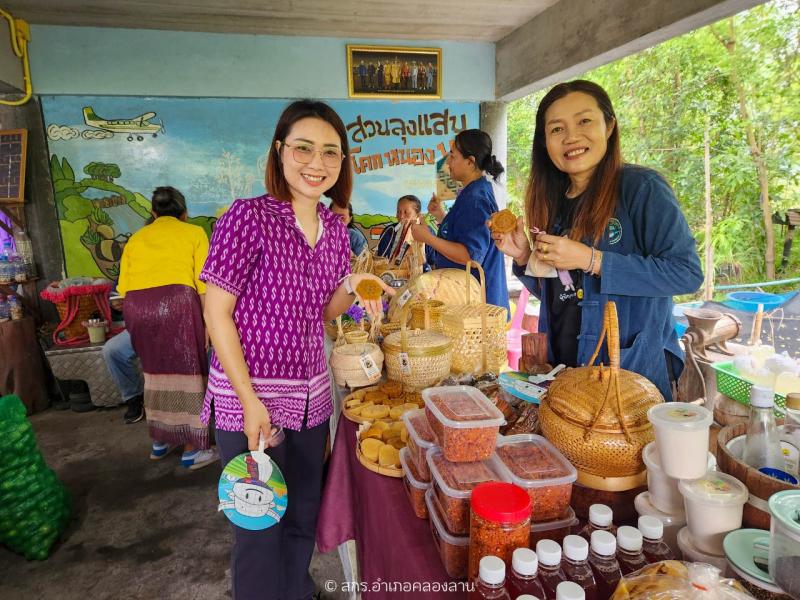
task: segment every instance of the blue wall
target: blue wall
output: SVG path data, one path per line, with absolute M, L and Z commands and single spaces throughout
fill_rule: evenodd
M 34 93 L 42 95 L 76 94 L 155 96 L 283 98 L 308 97 L 337 99 L 347 97 L 346 43 L 398 45 L 396 40 L 376 40 L 271 36 L 34 25 L 30 47 L 31 69 Z M 495 55 L 494 44 L 420 41 L 400 45 L 442 47 L 443 100 L 460 101 L 494 100 Z

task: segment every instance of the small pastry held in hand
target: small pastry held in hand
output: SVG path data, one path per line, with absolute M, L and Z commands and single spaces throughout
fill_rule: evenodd
M 488 222 L 489 227 L 493 233 L 502 234 L 510 233 L 516 229 L 517 225 L 517 217 L 508 209 L 504 209 L 492 214 Z
M 365 279 L 359 283 L 355 290 L 360 297 L 365 300 L 379 300 L 383 292 L 381 286 L 375 281 L 371 279 Z

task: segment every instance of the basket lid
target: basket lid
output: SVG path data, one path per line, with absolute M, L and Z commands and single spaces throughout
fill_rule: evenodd
M 437 355 L 448 351 L 452 346 L 452 339 L 433 330 L 411 330 L 406 332 L 407 340 L 407 350 L 404 350 L 411 356 L 424 356 Z M 402 332 L 398 331 L 389 334 L 384 340 L 383 345 L 385 351 L 396 352 L 402 352 Z
M 555 414 L 564 419 L 585 427 L 592 425 L 592 430 L 611 432 L 619 432 L 623 425 L 630 431 L 649 429 L 648 411 L 653 405 L 663 403 L 663 397 L 655 385 L 645 378 L 633 372 L 620 370 L 618 376 L 619 380 L 620 400 L 619 404 L 620 414 L 617 414 L 617 403 L 609 386 L 614 383 L 609 377 L 601 376 L 603 370 L 610 375 L 610 369 L 606 367 L 580 367 L 566 370 L 559 374 L 548 389 L 546 401 Z M 599 415 L 596 414 L 601 405 L 606 398 Z

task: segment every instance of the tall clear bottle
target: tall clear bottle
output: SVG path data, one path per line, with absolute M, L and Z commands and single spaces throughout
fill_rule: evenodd
M 676 558 L 674 554 L 667 544 L 663 540 L 663 522 L 655 517 L 645 515 L 639 517 L 637 525 L 643 537 L 643 545 L 642 550 L 649 563 L 653 563 L 665 560 L 673 560 Z
M 561 568 L 562 552 L 560 545 L 556 542 L 548 539 L 537 541 L 536 550 L 539 566 L 538 577 L 545 593 L 545 600 L 555 600 L 556 596 L 556 589 L 558 584 L 566 580 L 566 578 Z
M 14 241 L 17 254 L 20 258 L 24 266 L 26 275 L 29 280 L 36 275 L 36 271 L 32 246 L 31 240 L 27 234 L 23 229 L 16 227 L 14 233 Z
M 556 600 L 588 600 L 584 589 L 574 582 L 569 581 L 560 583 L 557 588 Z
M 606 531 L 616 536 L 616 528 L 613 524 L 613 512 L 611 508 L 604 504 L 592 504 L 589 509 L 589 520 L 582 530 L 578 534 L 590 543 L 592 533 L 599 530 Z
M 750 402 L 751 406 L 743 456 L 743 462 L 758 470 L 765 468 L 774 470 L 785 471 L 786 465 L 781 448 L 779 435 L 774 418 L 774 393 L 771 389 L 753 385 L 750 392 Z
M 589 543 L 582 537 L 575 535 L 567 535 L 563 541 L 563 551 L 564 557 L 562 561 L 562 569 L 567 580 L 578 584 L 584 591 L 586 600 L 598 600 L 596 584 L 591 568 L 588 563 Z
M 619 564 L 616 558 L 616 538 L 609 531 L 596 531 L 592 533 L 590 545 L 589 562 L 594 575 L 597 587 L 598 597 L 606 600 L 612 596 L 622 576 Z
M 617 559 L 623 576 L 627 575 L 647 566 L 648 562 L 643 553 L 643 534 L 637 529 L 630 526 L 620 526 L 617 531 Z
M 499 557 L 493 556 L 483 556 L 479 563 L 479 574 L 474 584 L 474 589 L 468 593 L 468 600 L 512 600 L 505 586 L 505 563 Z
M 506 579 L 506 588 L 513 600 L 525 594 L 529 594 L 544 600 L 545 594 L 542 585 L 537 576 L 538 572 L 538 559 L 536 553 L 532 550 L 528 548 L 518 548 L 513 551 L 512 558 L 511 571 Z

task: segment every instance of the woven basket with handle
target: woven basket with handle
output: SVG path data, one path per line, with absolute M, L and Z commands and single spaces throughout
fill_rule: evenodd
M 409 308 L 408 302 L 403 308 L 400 320 L 401 328 L 399 332 L 391 333 L 384 339 L 383 346 L 388 379 L 402 382 L 409 387 L 416 389 L 429 387 L 450 374 L 453 344 L 449 337 L 429 329 L 430 321 L 429 311 L 425 310 L 425 329 L 407 330 L 406 325 Z M 408 356 L 408 369 L 403 369 L 401 356 L 402 352 Z
M 507 309 L 486 303 L 486 288 L 484 271 L 478 263 L 470 260 L 466 265 L 466 304 L 448 306 L 443 312 L 442 317 L 443 333 L 453 340 L 453 359 L 452 370 L 457 373 L 469 373 L 481 375 L 487 372 L 499 373 L 507 362 L 507 340 L 506 335 Z M 478 289 L 478 298 L 474 300 L 472 292 L 474 279 L 470 273 L 471 266 L 478 269 L 480 277 L 480 285 Z
M 331 354 L 330 365 L 336 384 L 341 387 L 357 388 L 375 384 L 380 380 L 384 360 L 384 356 L 377 344 L 369 343 L 346 344 L 335 347 Z M 368 376 L 362 365 L 362 356 L 369 357 L 377 369 L 376 375 Z
M 635 475 L 646 469 L 642 460 L 642 448 L 655 438 L 647 416 L 648 408 L 665 401 L 656 386 L 639 374 L 620 368 L 619 328 L 615 303 L 610 301 L 605 305 L 603 329 L 589 364 L 593 365 L 605 339 L 611 365 L 590 366 L 569 369 L 559 374 L 549 387 L 546 398 L 541 403 L 539 417 L 543 434 L 562 452 L 579 471 L 602 477 L 622 477 Z

